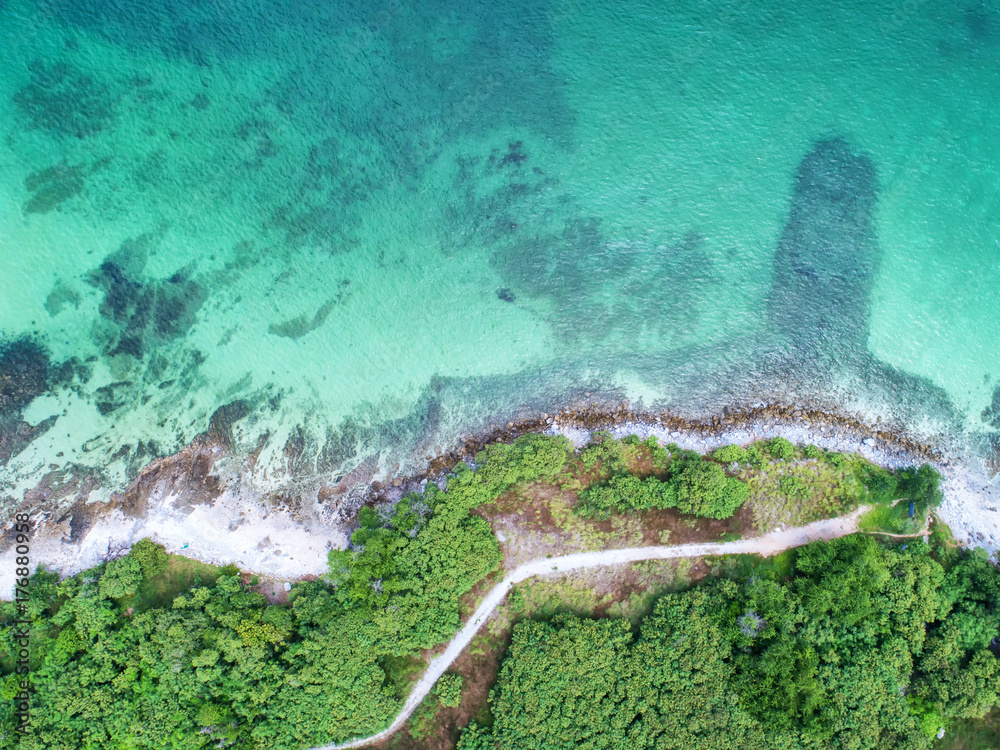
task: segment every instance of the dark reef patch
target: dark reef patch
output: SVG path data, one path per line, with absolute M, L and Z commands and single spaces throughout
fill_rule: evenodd
M 53 210 L 66 201 L 82 192 L 88 171 L 83 165 L 71 165 L 63 163 L 52 167 L 30 173 L 24 181 L 25 189 L 33 194 L 25 203 L 22 209 L 25 214 L 43 214 Z
M 156 241 L 155 235 L 147 234 L 124 241 L 119 249 L 107 257 L 90 278 L 91 283 L 104 291 L 104 298 L 99 308 L 100 314 L 115 325 L 117 334 L 106 348 L 111 356 L 126 354 L 140 359 L 159 343 L 183 336 L 195 324 L 197 312 L 206 299 L 206 293 L 199 283 L 190 278 L 191 269 L 182 269 L 163 281 L 146 282 L 142 275 L 151 247 Z
M 43 130 L 54 136 L 64 138 L 87 138 L 107 129 L 113 124 L 118 99 L 112 93 L 108 86 L 96 80 L 68 62 L 47 62 L 41 59 L 35 59 L 29 65 L 31 81 L 14 95 L 13 100 L 18 109 L 27 119 L 29 128 Z
M 211 106 L 211 102 L 208 96 L 203 93 L 198 93 L 191 99 L 190 105 L 198 111 L 205 111 Z
M 512 303 L 516 302 L 516 297 L 514 293 L 508 288 L 501 288 L 496 290 L 496 294 L 497 298 L 505 302 Z
M 44 306 L 49 315 L 54 317 L 60 313 L 66 306 L 71 305 L 74 309 L 78 309 L 81 301 L 80 295 L 74 287 L 64 282 L 60 281 L 55 284 L 50 292 L 47 296 Z
M 333 472 L 356 457 L 363 446 L 371 436 L 355 419 L 347 418 L 336 428 L 331 427 L 327 429 L 325 440 L 317 455 L 316 462 L 318 471 Z
M 34 439 L 48 430 L 56 421 L 55 415 L 33 427 L 23 420 L 22 411 L 35 398 L 49 390 L 52 369 L 47 351 L 38 343 L 26 337 L 7 343 L 0 343 L 0 466 L 4 466 L 12 457 L 18 455 Z
M 100 414 L 106 416 L 112 413 L 123 406 L 127 405 L 127 391 L 133 384 L 127 381 L 119 381 L 97 388 L 94 392 L 94 404 Z
M 345 278 L 338 283 L 339 289 L 334 296 L 321 306 L 313 316 L 302 315 L 280 323 L 270 325 L 268 329 L 270 334 L 295 340 L 320 327 L 326 320 L 335 307 L 343 302 L 350 294 L 347 288 L 351 282 Z
M 253 408 L 248 401 L 240 399 L 220 406 L 210 417 L 207 436 L 210 441 L 221 444 L 229 450 L 233 450 L 234 442 L 233 427 L 235 423 L 249 415 Z
M 1000 385 L 993 390 L 991 405 L 982 411 L 981 418 L 983 422 L 990 425 L 995 428 L 1000 429 Z
M 303 171 L 302 180 L 289 201 L 278 206 L 267 219 L 266 227 L 283 235 L 284 241 L 289 247 L 300 247 L 309 244 L 326 248 L 332 255 L 345 252 L 355 247 L 354 231 L 361 225 L 356 206 L 366 203 L 387 186 L 399 183 L 413 169 L 400 164 L 397 151 L 381 147 L 379 143 L 366 139 L 337 137 L 325 139 L 311 147 Z M 273 127 L 269 124 L 254 120 L 246 122 L 237 134 L 243 141 L 252 137 L 258 140 L 257 155 L 261 153 L 261 141 Z
M 18 413 L 36 397 L 47 391 L 50 362 L 48 354 L 41 345 L 30 339 L 23 338 L 9 343 L 0 344 L 0 414 Z
M 484 156 L 463 156 L 456 159 L 453 185 L 455 198 L 443 214 L 446 224 L 441 233 L 442 251 L 450 255 L 489 249 L 491 265 L 501 274 L 512 297 L 548 301 L 546 318 L 563 340 L 595 342 L 606 340 L 609 336 L 643 330 L 655 333 L 663 343 L 673 345 L 695 336 L 705 309 L 710 303 L 709 290 L 719 277 L 704 235 L 691 227 L 659 242 L 640 240 L 614 241 L 605 235 L 600 220 L 576 208 L 574 198 L 561 190 L 559 182 L 537 166 L 521 142 L 513 142 Z
M 966 9 L 964 16 L 966 31 L 971 41 L 977 44 L 991 44 L 1000 40 L 1000 15 L 986 4 L 981 2 L 972 7 Z

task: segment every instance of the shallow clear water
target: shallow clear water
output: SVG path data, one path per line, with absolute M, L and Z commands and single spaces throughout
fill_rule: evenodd
M 559 403 L 576 388 L 612 391 L 652 405 L 711 408 L 753 393 L 754 382 L 802 375 L 789 400 L 839 382 L 871 413 L 921 428 L 921 400 L 949 403 L 969 441 L 991 428 L 982 417 L 1000 380 L 1000 6 L 996 2 L 674 3 L 435 3 L 167 2 L 139 7 L 102 0 L 0 0 L 0 334 L 7 345 L 30 336 L 48 355 L 45 392 L 6 402 L 3 429 L 46 423 L 29 441 L 9 439 L 0 481 L 15 498 L 49 470 L 72 465 L 102 472 L 105 490 L 117 489 L 152 456 L 171 453 L 205 430 L 217 407 L 242 399 L 248 408 L 235 437 L 251 448 L 266 433 L 259 466 L 277 470 L 298 438 L 314 469 L 342 472 L 379 451 L 426 452 L 433 443 L 527 404 L 539 409 Z M 864 216 L 830 213 L 809 189 L 803 160 L 837 138 L 855 155 L 818 165 L 871 164 L 875 175 Z M 833 305 L 771 291 L 807 236 L 822 247 L 790 279 L 821 284 L 857 273 Z M 843 191 L 866 192 L 862 171 L 845 168 Z M 800 306 L 805 334 L 793 330 Z

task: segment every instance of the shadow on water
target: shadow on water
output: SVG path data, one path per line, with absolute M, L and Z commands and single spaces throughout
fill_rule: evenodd
M 762 400 L 861 415 L 929 437 L 951 437 L 961 432 L 963 415 L 952 405 L 945 391 L 928 380 L 904 373 L 874 358 L 867 349 L 870 296 L 881 258 L 872 220 L 879 191 L 876 170 L 870 156 L 854 151 L 848 141 L 839 138 L 819 141 L 801 162 L 794 177 L 788 219 L 774 256 L 771 289 L 756 332 L 721 344 L 689 346 L 662 353 L 647 354 L 588 344 L 551 367 L 531 369 L 510 375 L 469 378 L 436 378 L 407 417 L 370 428 L 349 420 L 320 461 L 307 461 L 307 454 L 322 455 L 321 440 L 307 446 L 298 463 L 341 473 L 378 453 L 382 467 L 420 467 L 437 446 L 453 444 L 459 437 L 503 425 L 506 421 L 594 401 L 607 407 L 628 394 L 613 384 L 612 374 L 624 367 L 637 373 L 661 399 L 642 405 L 649 410 L 665 409 L 698 419 Z M 558 295 L 552 274 L 517 277 L 518 261 L 523 261 L 537 273 L 553 260 L 568 263 L 576 270 L 601 259 L 569 258 L 570 243 L 530 243 L 530 249 L 520 240 L 506 247 L 514 254 L 499 258 L 499 268 L 514 257 L 508 280 L 522 293 Z M 606 249 L 596 226 L 581 233 L 584 251 Z M 569 280 L 587 291 L 582 273 L 572 273 Z M 588 331 L 577 328 L 572 334 L 586 341 Z
M 823 350 L 838 350 L 855 355 L 865 350 L 868 338 L 869 298 L 880 261 L 880 251 L 875 239 L 873 217 L 877 196 L 877 177 L 874 164 L 866 154 L 854 154 L 846 141 L 840 138 L 820 142 L 802 161 L 796 175 L 790 214 L 774 258 L 772 282 L 768 308 L 768 325 L 782 332 L 802 354 L 818 353 Z
M 787 222 L 774 254 L 771 289 L 756 331 L 720 344 L 690 346 L 648 354 L 609 344 L 582 346 L 553 365 L 507 375 L 467 378 L 435 377 L 407 415 L 388 421 L 375 406 L 353 416 L 338 427 L 324 427 L 321 413 L 316 415 L 318 429 L 295 431 L 284 450 L 290 472 L 295 478 L 349 476 L 361 464 L 371 467 L 365 476 L 406 473 L 424 465 L 426 456 L 466 435 L 494 427 L 507 421 L 581 402 L 584 389 L 593 393 L 587 398 L 605 404 L 628 394 L 615 383 L 614 372 L 634 371 L 659 398 L 641 406 L 698 418 L 763 400 L 863 414 L 902 428 L 953 436 L 961 433 L 963 417 L 939 386 L 891 367 L 873 357 L 867 349 L 870 296 L 881 258 L 872 219 L 879 191 L 876 170 L 870 157 L 839 138 L 819 141 L 803 158 L 794 177 Z M 184 292 L 188 279 L 182 275 L 153 286 L 139 281 L 145 258 L 144 238 L 138 238 L 105 260 L 95 281 L 105 292 L 101 313 L 119 328 L 118 347 L 134 333 L 142 343 L 172 337 L 174 323 L 185 322 L 200 303 L 200 295 Z M 542 241 L 513 243 L 515 257 L 547 270 L 551 258 L 568 264 L 570 281 L 589 294 L 582 269 L 603 268 L 609 249 L 597 226 L 578 226 L 553 248 Z M 556 275 L 516 278 L 514 261 L 503 293 L 518 305 L 522 294 L 555 294 Z M 666 256 L 697 253 L 699 240 L 691 236 Z M 642 288 L 616 292 L 640 297 L 656 295 L 648 280 Z M 228 426 L 253 415 L 243 407 L 229 415 Z M 490 169 L 522 169 L 527 161 L 514 159 Z M 167 326 L 157 326 L 155 311 L 164 302 Z M 1000 420 L 997 399 L 983 421 Z M 591 250 L 601 255 L 596 259 L 581 256 Z M 572 335 L 586 339 L 586 331 L 576 330 Z M 523 154 L 513 146 L 506 153 Z
M 787 221 L 774 255 L 771 286 L 757 332 L 716 345 L 693 345 L 658 354 L 626 352 L 608 347 L 603 364 L 590 346 L 586 357 L 568 358 L 552 369 L 470 382 L 447 381 L 439 384 L 437 397 L 446 413 L 463 413 L 461 402 L 469 397 L 496 406 L 482 412 L 510 416 L 517 413 L 510 394 L 532 409 L 553 411 L 584 388 L 599 394 L 616 392 L 607 375 L 621 367 L 633 368 L 662 399 L 645 407 L 662 408 L 697 417 L 762 400 L 810 404 L 829 409 L 859 412 L 908 429 L 932 423 L 939 432 L 960 432 L 962 417 L 943 389 L 928 380 L 899 371 L 872 356 L 867 347 L 871 291 L 881 260 L 873 220 L 878 194 L 878 178 L 873 160 L 840 137 L 819 141 L 801 161 L 795 175 Z M 565 263 L 569 280 L 590 293 L 580 271 L 595 259 L 571 258 L 569 248 L 577 243 L 556 243 L 547 257 L 541 243 L 517 244 L 498 254 L 499 265 L 519 287 L 558 295 L 552 289 L 551 261 Z M 606 244 L 594 227 L 582 251 L 603 254 Z M 689 238 L 673 254 L 692 254 L 697 241 Z M 659 299 L 653 290 L 641 290 L 646 295 Z

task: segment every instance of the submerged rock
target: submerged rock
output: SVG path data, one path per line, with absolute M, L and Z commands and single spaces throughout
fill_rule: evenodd
M 12 457 L 17 455 L 36 437 L 48 430 L 57 421 L 54 416 L 33 427 L 22 420 L 22 411 L 35 398 L 48 390 L 51 369 L 48 353 L 41 345 L 29 339 L 20 339 L 10 343 L 0 344 L 0 466 L 5 465 Z

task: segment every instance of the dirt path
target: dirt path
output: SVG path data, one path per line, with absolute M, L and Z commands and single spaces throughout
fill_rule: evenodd
M 552 573 L 649 560 L 732 554 L 756 554 L 768 556 L 815 541 L 835 539 L 856 532 L 860 516 L 870 508 L 862 507 L 847 516 L 817 521 L 804 526 L 776 531 L 765 536 L 722 543 L 700 543 L 672 546 L 658 546 L 579 553 L 553 558 L 532 560 L 517 567 L 490 591 L 465 625 L 451 641 L 444 652 L 432 660 L 423 676 L 414 686 L 402 709 L 390 726 L 377 734 L 340 744 L 328 744 L 312 750 L 345 750 L 359 747 L 385 739 L 397 731 L 426 697 L 434 685 L 471 641 L 481 627 L 505 598 L 513 585 L 533 577 Z

